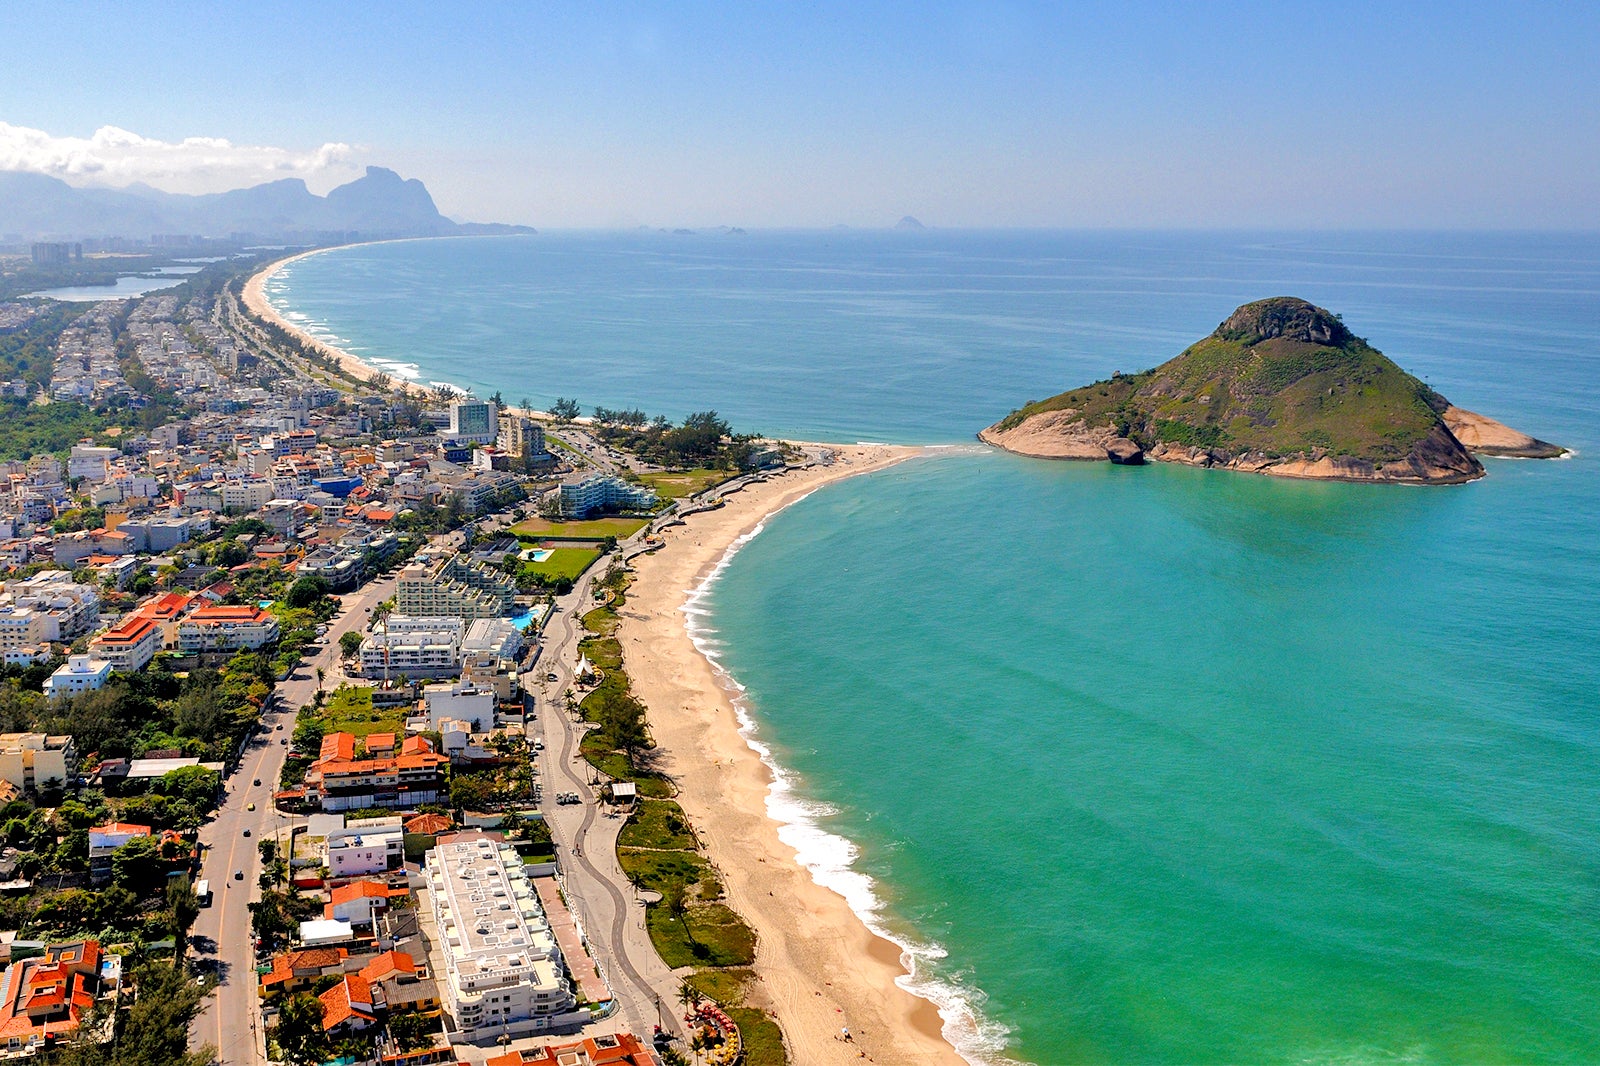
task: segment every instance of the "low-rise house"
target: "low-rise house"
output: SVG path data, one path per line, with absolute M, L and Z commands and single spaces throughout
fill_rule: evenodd
M 397 819 L 381 819 L 382 824 L 369 824 L 380 820 L 365 820 L 328 833 L 325 839 L 326 861 L 331 879 L 365 876 L 402 868 L 404 861 L 404 828 Z
M 375 999 L 372 985 L 358 974 L 346 974 L 340 982 L 322 993 L 319 997 L 323 1008 L 323 1030 L 331 1035 L 361 1031 L 377 1024 L 376 1012 L 385 1006 L 381 998 Z
M 524 1051 L 513 1051 L 506 1054 L 487 1058 L 484 1066 L 660 1066 L 661 1060 L 642 1040 L 630 1033 L 596 1035 L 569 1043 L 555 1044 Z
M 77 1031 L 99 1000 L 115 993 L 119 969 L 116 962 L 103 955 L 99 941 L 86 940 L 47 947 L 42 955 L 13 962 L 0 980 L 0 1053 L 8 1057 L 30 1055 L 46 1049 Z
M 377 915 L 385 913 L 388 908 L 390 893 L 388 886 L 383 882 L 367 880 L 357 880 L 331 889 L 330 902 L 324 906 L 324 918 L 347 922 L 358 928 L 372 928 Z
M 260 992 L 263 996 L 271 994 L 291 995 L 312 986 L 323 975 L 343 973 L 348 952 L 341 948 L 309 948 L 281 953 L 273 957 L 271 969 L 261 977 Z
M 116 851 L 133 839 L 140 837 L 149 837 L 152 833 L 151 827 L 135 824 L 113 822 L 89 828 L 89 858 L 91 883 L 98 886 L 108 884 L 112 877 L 112 860 Z
M 438 987 L 409 953 L 393 949 L 377 956 L 359 970 L 359 975 L 372 986 L 375 994 L 380 994 L 389 1010 L 413 1010 L 427 1012 L 436 1011 L 440 1005 Z

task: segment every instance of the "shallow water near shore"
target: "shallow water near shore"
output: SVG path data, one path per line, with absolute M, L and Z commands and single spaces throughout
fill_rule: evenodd
M 1588 1061 L 1600 1050 L 1600 651 L 1600 472 L 1600 238 L 1502 235 L 934 235 L 554 236 L 512 240 L 413 242 L 343 250 L 298 261 L 269 287 L 276 304 L 361 354 L 416 364 L 419 374 L 546 404 L 557 395 L 675 415 L 713 406 L 740 426 L 819 438 L 959 443 L 1015 405 L 1111 372 L 1161 363 L 1249 298 L 1291 293 L 1316 301 L 1457 403 L 1579 451 L 1563 463 L 1488 461 L 1489 477 L 1466 487 L 1421 489 L 1295 482 L 1167 467 L 1130 469 L 1026 460 L 966 445 L 824 489 L 770 520 L 708 588 L 700 634 L 744 688 L 758 739 L 793 776 L 785 816 L 812 829 L 806 858 L 826 876 L 861 875 L 859 907 L 908 944 L 927 946 L 918 975 L 982 1011 L 984 1031 L 955 1033 L 974 1059 L 1010 1055 L 1035 1062 Z

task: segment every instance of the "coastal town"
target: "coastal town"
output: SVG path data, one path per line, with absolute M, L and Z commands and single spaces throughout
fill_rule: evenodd
M 761 1063 L 789 1062 L 780 1025 L 752 975 L 756 944 L 662 763 L 647 709 L 631 688 L 618 635 L 636 560 L 660 549 L 688 515 L 718 510 L 733 494 L 836 461 L 832 452 L 739 436 L 712 411 L 674 422 L 558 401 L 553 408 L 355 369 L 251 305 L 245 285 L 268 255 L 217 256 L 178 289 L 83 304 L 17 297 L 0 305 L 0 381 L 6 490 L 0 498 L 1 801 L 5 804 L 0 896 L 0 1055 L 80 1062 L 137 1032 L 154 1063 L 194 1052 L 228 1063 Z M 73 253 L 36 245 L 33 261 L 49 265 Z

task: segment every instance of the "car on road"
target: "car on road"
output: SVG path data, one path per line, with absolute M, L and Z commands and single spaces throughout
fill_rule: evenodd
M 288 738 L 280 738 L 280 745 L 284 745 L 286 746 L 288 742 Z
M 261 784 L 261 778 L 255 778 L 252 783 L 254 787 L 255 786 L 259 787 Z
M 278 723 L 275 727 L 275 731 L 282 731 L 283 727 L 282 723 Z
M 247 838 L 251 837 L 252 833 L 251 829 L 247 827 L 242 832 L 242 836 Z
M 235 869 L 233 876 L 234 880 L 238 880 L 242 881 L 244 876 L 242 869 Z
M 253 802 L 247 804 L 246 810 L 253 813 L 256 809 L 256 804 Z
M 552 672 L 553 673 L 547 673 L 546 678 L 546 682 L 557 682 L 559 679 L 557 674 Z

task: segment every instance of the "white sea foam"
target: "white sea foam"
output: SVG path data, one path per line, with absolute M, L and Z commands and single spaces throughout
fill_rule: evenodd
M 819 822 L 840 812 L 830 804 L 803 796 L 797 776 L 775 758 L 769 746 L 759 740 L 759 727 L 748 707 L 745 687 L 722 665 L 718 652 L 726 646 L 708 620 L 713 616 L 707 603 L 711 590 L 739 551 L 765 529 L 765 521 L 735 540 L 681 607 L 693 646 L 714 666 L 720 684 L 735 694 L 732 700 L 744 741 L 769 769 L 772 779 L 766 802 L 767 815 L 779 824 L 778 838 L 796 851 L 796 858 L 818 885 L 839 893 L 871 932 L 897 946 L 906 974 L 896 979 L 899 987 L 934 1004 L 942 1020 L 944 1037 L 964 1060 L 977 1066 L 1016 1062 L 1004 1055 L 1009 1029 L 982 1015 L 983 991 L 939 973 L 934 964 L 949 954 L 936 942 L 920 942 L 887 929 L 883 917 L 884 906 L 871 877 L 853 868 L 861 849 L 853 842 L 820 826 Z

